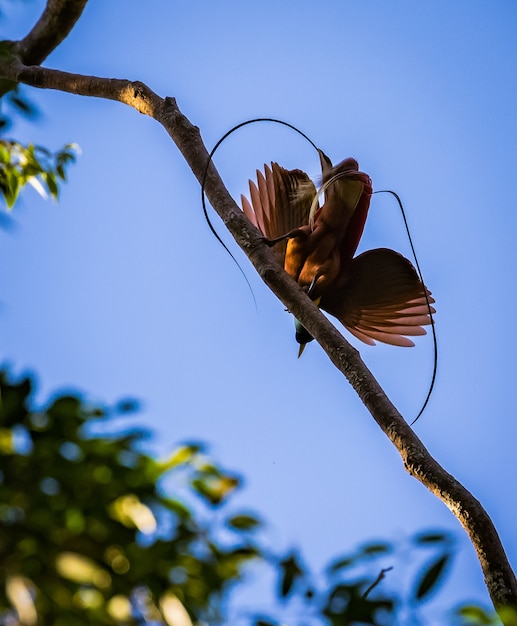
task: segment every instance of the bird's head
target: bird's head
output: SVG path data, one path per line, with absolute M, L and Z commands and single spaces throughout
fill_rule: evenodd
M 299 344 L 298 358 L 300 358 L 305 348 L 306 344 L 313 340 L 313 338 L 310 334 L 300 322 L 297 318 L 294 319 L 295 325 L 295 336 L 296 340 Z

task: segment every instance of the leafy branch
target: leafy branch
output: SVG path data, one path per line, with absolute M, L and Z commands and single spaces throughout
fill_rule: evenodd
M 31 144 L 25 145 L 12 140 L 0 140 L 0 191 L 9 209 L 14 206 L 20 193 L 27 184 L 31 185 L 42 197 L 49 195 L 55 200 L 59 198 L 60 183 L 65 182 L 67 178 L 66 169 L 71 163 L 75 162 L 78 149 L 76 145 L 72 144 L 65 145 L 63 149 L 55 153 L 50 152 L 47 148 Z

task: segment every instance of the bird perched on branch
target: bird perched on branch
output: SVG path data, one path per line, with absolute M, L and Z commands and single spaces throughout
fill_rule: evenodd
M 384 248 L 370 250 L 354 257 L 364 228 L 372 193 L 372 184 L 369 176 L 360 171 L 356 160 L 349 157 L 334 167 L 326 155 L 319 149 L 322 172 L 322 185 L 318 191 L 306 173 L 300 170 L 287 170 L 275 163 L 264 167 L 264 174 L 257 169 L 257 183 L 249 181 L 250 201 L 242 195 L 242 207 L 249 220 L 260 229 L 278 254 L 286 272 L 303 288 L 317 305 L 335 317 L 357 338 L 370 345 L 374 345 L 376 341 L 399 346 L 413 346 L 414 342 L 407 337 L 427 334 L 423 327 L 432 323 L 431 314 L 435 312 L 431 292 L 424 286 L 410 261 L 395 251 Z M 295 320 L 297 341 L 300 345 L 299 357 L 312 337 L 299 321 Z M 324 201 L 320 208 L 318 198 L 323 191 Z

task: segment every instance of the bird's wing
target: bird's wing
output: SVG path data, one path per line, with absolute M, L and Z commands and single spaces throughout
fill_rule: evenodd
M 248 219 L 263 232 L 268 239 L 276 239 L 308 223 L 308 218 L 312 202 L 316 194 L 314 185 L 306 173 L 300 170 L 287 170 L 276 163 L 272 163 L 271 167 L 264 165 L 264 174 L 257 169 L 257 183 L 249 181 L 250 196 L 251 202 L 242 194 L 241 199 L 243 210 Z M 284 257 L 287 241 L 276 244 L 275 249 Z
M 427 334 L 423 327 L 432 323 L 430 314 L 436 311 L 431 305 L 434 301 L 429 290 L 423 286 L 412 264 L 405 257 L 394 251 L 384 248 L 367 251 L 352 260 L 349 277 L 345 286 L 338 290 L 325 296 L 320 303 L 321 308 L 338 318 L 345 327 L 355 336 L 369 345 L 375 345 L 375 340 L 397 346 L 414 346 L 414 342 L 406 337 Z
M 336 233 L 340 233 L 339 251 L 343 263 L 346 258 L 346 264 L 353 257 L 362 235 L 368 212 L 372 191 L 372 183 L 370 178 L 366 173 L 359 171 L 359 164 L 355 159 L 350 157 L 333 166 L 330 159 L 319 149 L 322 172 L 322 187 L 325 193 L 325 202 L 319 214 L 319 219 L 326 222 Z

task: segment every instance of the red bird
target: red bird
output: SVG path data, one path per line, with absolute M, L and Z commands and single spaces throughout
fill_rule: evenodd
M 371 250 L 354 257 L 365 223 L 372 193 L 372 184 L 368 175 L 360 171 L 357 161 L 350 157 L 334 167 L 326 155 L 319 150 L 322 172 L 323 206 L 319 206 L 316 188 L 306 173 L 300 170 L 287 170 L 275 163 L 264 167 L 264 174 L 257 170 L 257 184 L 249 181 L 251 204 L 245 197 L 241 197 L 244 212 L 250 221 L 259 228 L 278 253 L 285 270 L 308 294 L 317 305 L 338 319 L 355 336 L 367 344 L 374 345 L 376 340 L 397 346 L 413 346 L 414 342 L 407 337 L 427 334 L 423 326 L 433 323 L 430 314 L 435 312 L 431 292 L 422 284 L 411 262 L 395 251 L 383 248 Z M 296 337 L 300 345 L 299 357 L 312 337 L 296 319 Z

